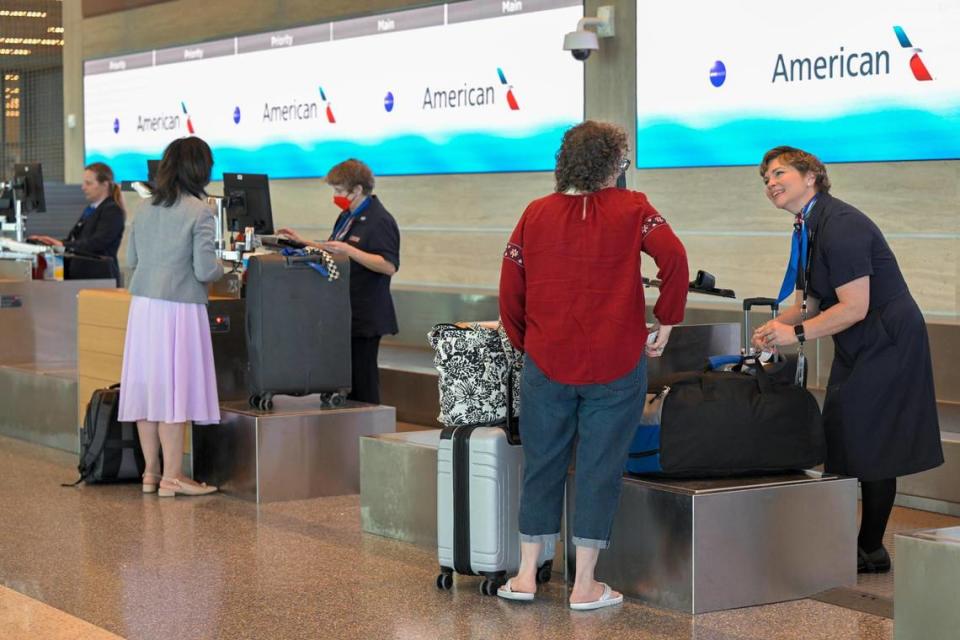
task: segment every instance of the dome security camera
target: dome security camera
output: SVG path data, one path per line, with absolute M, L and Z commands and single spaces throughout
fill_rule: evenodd
M 599 42 L 596 34 L 592 32 L 584 30 L 578 30 L 565 34 L 564 40 L 563 49 L 571 52 L 572 56 L 577 60 L 584 61 L 590 56 L 591 52 L 599 49 Z
M 563 49 L 570 52 L 577 61 L 586 61 L 592 51 L 599 50 L 599 37 L 614 37 L 614 6 L 603 6 L 598 8 L 597 17 L 585 17 L 580 19 L 577 24 L 576 30 L 565 34 L 564 38 Z M 596 33 L 587 30 L 588 26 L 596 29 Z

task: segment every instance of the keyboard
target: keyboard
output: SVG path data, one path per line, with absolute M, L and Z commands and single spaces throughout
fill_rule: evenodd
M 20 242 L 7 238 L 0 238 L 0 249 L 11 252 L 25 254 L 38 254 L 50 252 L 51 248 L 42 244 L 36 244 L 24 242 Z

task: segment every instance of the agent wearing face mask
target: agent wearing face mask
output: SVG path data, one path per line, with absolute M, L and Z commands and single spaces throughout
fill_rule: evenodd
M 329 239 L 323 243 L 306 240 L 289 228 L 280 229 L 278 233 L 313 247 L 323 249 L 333 254 L 347 256 L 351 262 L 350 283 L 352 315 L 352 389 L 349 399 L 372 403 L 380 403 L 378 364 L 379 343 L 382 336 L 396 334 L 398 330 L 396 315 L 390 291 L 390 279 L 399 269 L 400 235 L 396 221 L 373 193 L 375 180 L 370 168 L 359 160 L 349 159 L 333 167 L 324 179 L 334 190 L 333 202 L 341 210 Z

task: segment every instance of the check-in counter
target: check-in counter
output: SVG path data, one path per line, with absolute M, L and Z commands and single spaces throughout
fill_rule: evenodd
M 247 358 L 245 331 L 245 301 L 234 297 L 210 296 L 208 308 L 219 399 L 221 403 L 221 424 L 188 426 L 185 441 L 185 469 L 192 469 L 196 479 L 219 485 L 224 493 L 260 502 L 356 493 L 359 489 L 358 449 L 360 436 L 394 432 L 396 425 L 394 408 L 353 402 L 337 410 L 322 407 L 315 396 L 279 399 L 272 411 L 257 411 L 248 407 Z M 82 291 L 79 297 L 78 331 L 78 393 L 75 407 L 77 424 L 81 424 L 87 402 L 94 390 L 120 382 L 128 313 L 131 297 L 127 290 L 108 291 Z
M 131 295 L 127 289 L 100 290 L 82 290 L 78 296 L 77 333 L 77 393 L 74 405 L 75 415 L 74 433 L 82 425 L 85 409 L 94 390 L 120 382 L 127 322 Z M 208 305 L 220 401 L 236 400 L 247 397 L 246 386 L 246 347 L 244 333 L 244 308 L 242 299 L 213 296 Z M 186 435 L 185 454 L 190 454 L 190 431 Z
M 127 321 L 131 296 L 126 289 L 86 290 L 80 293 L 77 321 L 78 346 L 77 351 L 78 396 L 77 409 L 78 424 L 82 423 L 85 407 L 93 391 L 120 382 Z M 211 296 L 208 306 L 220 401 L 246 399 L 246 346 L 244 332 L 244 301 L 234 298 Z
M 78 293 L 85 289 L 108 290 L 116 285 L 113 280 L 46 281 L 23 279 L 0 280 L 0 434 L 70 451 L 77 451 L 76 394 Z

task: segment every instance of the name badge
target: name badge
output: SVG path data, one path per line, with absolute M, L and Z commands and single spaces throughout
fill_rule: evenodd
M 359 243 L 362 239 L 358 236 L 354 235 L 348 238 L 348 241 L 353 242 Z

